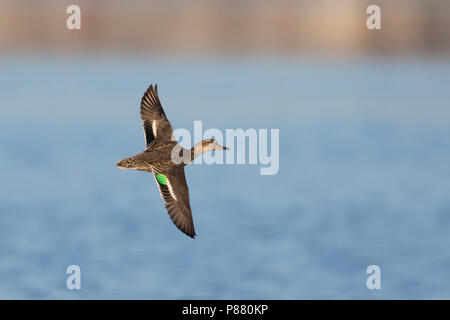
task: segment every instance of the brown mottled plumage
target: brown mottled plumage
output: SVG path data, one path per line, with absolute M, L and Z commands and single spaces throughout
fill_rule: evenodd
M 141 100 L 141 118 L 143 122 L 144 133 L 146 141 L 146 149 L 142 152 L 132 157 L 121 160 L 117 165 L 121 169 L 132 169 L 149 172 L 153 173 L 161 195 L 165 203 L 165 206 L 172 221 L 180 230 L 192 238 L 196 236 L 189 200 L 189 192 L 184 173 L 184 166 L 191 162 L 194 158 L 205 152 L 215 150 L 224 150 L 228 149 L 220 145 L 213 139 L 207 139 L 197 143 L 190 151 L 179 145 L 173 138 L 173 130 L 160 103 L 156 84 L 154 90 L 151 84 Z M 177 152 L 180 158 L 185 155 L 184 161 L 173 163 L 172 154 L 177 155 Z

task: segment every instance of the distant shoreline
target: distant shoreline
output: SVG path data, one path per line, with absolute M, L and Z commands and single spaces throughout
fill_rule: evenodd
M 56 51 L 103 51 L 194 54 L 231 54 L 238 53 L 293 54 L 356 55 L 365 54 L 450 53 L 450 16 L 443 13 L 450 12 L 450 2 L 430 0 L 425 3 L 408 1 L 382 3 L 382 30 L 368 30 L 365 26 L 367 1 L 350 0 L 339 2 L 327 0 L 318 3 L 306 1 L 241 2 L 198 1 L 193 2 L 179 1 L 174 5 L 161 0 L 141 2 L 131 7 L 111 1 L 104 5 L 85 0 L 79 0 L 78 4 L 82 11 L 82 30 L 69 30 L 65 27 L 67 2 L 51 1 L 45 3 L 8 1 L 2 2 L 0 9 L 0 52 L 17 52 L 43 48 Z

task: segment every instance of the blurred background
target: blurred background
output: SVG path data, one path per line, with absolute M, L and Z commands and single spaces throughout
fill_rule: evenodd
M 450 2 L 445 0 L 239 1 L 200 0 L 140 1 L 0 1 L 0 253 L 0 299 L 349 299 L 450 299 L 450 139 Z M 142 151 L 144 142 L 139 115 L 139 100 L 150 83 L 158 83 L 160 99 L 173 126 L 193 131 L 193 120 L 203 120 L 203 128 L 280 128 L 280 172 L 275 176 L 260 176 L 256 165 L 193 165 L 185 168 L 198 239 L 189 239 L 172 225 L 151 175 L 116 169 L 116 161 Z M 82 290 L 66 289 L 66 267 L 73 264 L 81 266 Z M 381 266 L 381 290 L 366 289 L 366 267 L 373 264 Z M 366 29 L 367 7 L 373 3 L 381 7 L 381 30 Z M 67 7 L 73 4 L 81 7 L 81 30 L 66 29 Z
M 273 54 L 292 55 L 305 54 L 335 56 L 381 53 L 388 54 L 405 54 L 426 52 L 441 53 L 448 52 L 450 44 L 450 2 L 443 0 L 423 1 L 417 0 L 379 1 L 343 0 L 339 1 L 323 0 L 316 1 L 296 0 L 271 1 L 267 0 L 226 1 L 212 0 L 158 0 L 125 2 L 116 0 L 108 1 L 35 1 L 31 0 L 15 1 L 2 1 L 0 37 L 3 51 L 10 52 L 32 51 L 81 53 L 97 51 L 181 55 L 245 55 L 249 56 Z M 382 6 L 382 30 L 374 33 L 366 28 L 366 8 L 373 3 Z M 64 14 L 68 5 L 77 4 L 82 10 L 82 31 L 74 32 L 64 27 L 68 14 Z

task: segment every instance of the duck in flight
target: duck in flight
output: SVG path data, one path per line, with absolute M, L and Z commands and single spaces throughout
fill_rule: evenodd
M 206 152 L 216 150 L 228 150 L 228 148 L 220 145 L 213 139 L 202 140 L 189 150 L 184 148 L 178 144 L 173 137 L 173 129 L 163 109 L 158 96 L 157 85 L 153 88 L 151 84 L 142 97 L 140 113 L 143 122 L 143 126 L 146 143 L 146 149 L 142 152 L 134 156 L 123 159 L 116 164 L 120 169 L 131 169 L 153 173 L 157 185 L 170 218 L 177 228 L 187 235 L 193 238 L 196 236 L 189 199 L 189 192 L 185 177 L 184 166 L 191 162 L 198 156 Z M 173 161 L 173 154 L 183 157 L 183 161 Z

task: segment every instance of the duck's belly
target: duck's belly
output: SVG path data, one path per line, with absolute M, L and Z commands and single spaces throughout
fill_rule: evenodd
M 171 155 L 173 147 L 177 144 L 171 144 L 169 145 L 165 145 L 158 148 L 152 149 L 144 152 L 140 154 L 142 158 L 141 157 L 140 161 L 143 165 L 142 169 L 145 170 L 155 167 L 161 170 L 167 169 L 175 166 L 172 160 Z

